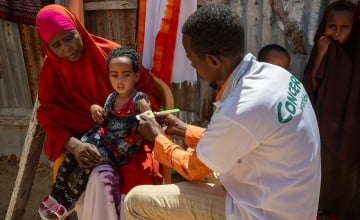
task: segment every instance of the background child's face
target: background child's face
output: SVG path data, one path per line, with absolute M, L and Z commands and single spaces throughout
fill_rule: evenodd
M 125 57 L 118 57 L 110 60 L 109 65 L 109 74 L 110 82 L 114 90 L 119 93 L 119 94 L 125 96 L 131 96 L 134 90 L 134 87 L 139 78 L 139 73 L 135 73 L 133 69 L 132 62 L 129 58 Z
M 347 41 L 352 31 L 353 15 L 351 12 L 347 11 L 334 11 L 334 10 L 330 12 L 328 16 L 327 21 L 325 28 L 324 35 L 329 37 L 335 40 L 338 40 L 340 44 L 342 44 Z

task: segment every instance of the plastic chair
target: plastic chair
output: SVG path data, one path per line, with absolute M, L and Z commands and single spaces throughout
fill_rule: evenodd
M 159 78 L 154 75 L 153 76 L 158 92 L 162 101 L 162 105 L 161 106 L 162 110 L 173 109 L 174 107 L 174 100 L 172 92 L 169 86 L 163 81 Z M 164 181 L 165 184 L 170 184 L 171 182 L 171 168 L 162 164 L 163 173 Z

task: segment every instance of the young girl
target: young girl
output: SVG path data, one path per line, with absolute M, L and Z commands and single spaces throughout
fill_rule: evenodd
M 89 143 L 97 150 L 99 155 L 102 159 L 102 163 L 108 163 L 117 171 L 121 172 L 121 166 L 125 164 L 134 153 L 138 151 L 140 147 L 144 142 L 137 132 L 138 122 L 136 115 L 140 113 L 151 109 L 149 101 L 147 97 L 144 93 L 136 91 L 134 87 L 139 78 L 139 54 L 133 49 L 126 47 L 121 47 L 110 52 L 106 60 L 109 73 L 110 82 L 114 90 L 108 97 L 103 108 L 95 104 L 90 107 L 92 119 L 99 125 L 88 131 L 81 139 L 82 142 Z M 73 211 L 75 203 L 85 189 L 90 174 L 92 169 L 85 161 L 79 164 L 71 153 L 65 153 L 65 157 L 61 166 L 51 193 L 41 204 L 39 209 L 39 213 L 42 219 L 63 219 Z M 115 195 L 114 205 L 120 205 L 121 195 Z M 144 184 L 141 180 L 141 173 L 134 174 L 139 178 L 137 181 Z M 122 183 L 121 179 L 114 182 Z M 89 157 L 88 160 L 96 159 Z M 155 176 L 154 178 L 160 178 Z
M 360 59 L 359 54 L 359 19 L 356 13 L 356 6 L 348 1 L 336 1 L 328 6 L 325 12 L 321 23 L 314 38 L 314 45 L 304 74 L 303 83 L 307 90 L 317 115 L 320 131 L 322 151 L 322 181 L 319 210 L 334 213 L 342 218 L 351 219 L 360 219 L 359 212 L 356 216 L 352 211 L 356 211 L 359 204 L 360 174 L 358 166 L 360 162 L 360 128 L 359 124 L 360 108 L 359 104 L 360 96 L 360 81 L 359 76 L 360 72 L 359 63 Z

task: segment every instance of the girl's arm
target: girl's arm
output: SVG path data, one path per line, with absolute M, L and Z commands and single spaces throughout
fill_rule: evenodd
M 147 110 L 151 110 L 151 106 L 149 101 L 144 98 L 143 98 L 138 101 L 139 107 L 139 109 L 141 113 L 147 111 Z
M 103 107 L 96 104 L 92 104 L 94 105 L 91 105 L 90 110 L 92 118 L 97 124 L 99 124 L 103 123 L 104 119 L 106 114 L 104 109 Z

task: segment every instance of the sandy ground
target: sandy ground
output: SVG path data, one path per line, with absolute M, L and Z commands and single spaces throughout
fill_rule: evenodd
M 40 219 L 37 213 L 37 209 L 40 203 L 45 196 L 50 192 L 52 184 L 52 171 L 49 164 L 42 164 L 40 163 L 37 171 L 31 193 L 25 212 L 24 220 L 33 220 Z M 19 165 L 18 158 L 14 156 L 8 156 L 0 155 L 0 195 L 2 195 L 0 201 L 0 219 L 5 219 L 6 213 L 11 195 L 15 182 Z
M 37 212 L 38 207 L 44 197 L 50 193 L 52 185 L 52 170 L 49 164 L 43 163 L 40 162 L 37 171 L 30 195 L 29 201 L 28 201 L 23 220 L 41 220 Z M 15 182 L 19 165 L 19 158 L 16 158 L 16 156 L 5 156 L 0 154 L 0 195 L 2 195 L 0 199 L 0 220 L 5 219 L 6 214 L 9 203 Z M 177 182 L 184 180 L 177 174 L 173 174 L 172 181 Z M 75 212 L 67 219 L 72 220 L 77 220 Z

